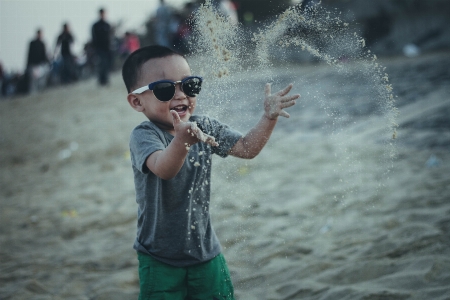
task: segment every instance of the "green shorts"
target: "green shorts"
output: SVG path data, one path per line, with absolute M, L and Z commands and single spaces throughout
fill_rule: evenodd
M 139 300 L 149 299 L 156 300 L 160 299 L 177 300 L 216 300 L 234 300 L 234 291 L 229 272 L 224 256 L 221 253 L 211 260 L 197 265 L 186 267 L 175 267 L 161 262 L 148 255 L 138 252 L 139 268 L 140 291 Z

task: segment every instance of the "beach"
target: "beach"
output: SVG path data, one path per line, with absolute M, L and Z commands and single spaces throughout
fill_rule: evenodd
M 412 58 L 396 57 L 379 59 L 386 68 L 398 109 L 396 140 L 392 137 L 382 104 L 371 102 L 372 89 L 358 74 L 358 63 L 347 62 L 349 71 L 345 77 L 326 64 L 318 63 L 279 66 L 271 71 L 274 75 L 273 92 L 293 81 L 293 93 L 302 94 L 296 106 L 286 109 L 292 117 L 279 120 L 272 137 L 260 155 L 252 160 L 214 157 L 213 164 L 211 210 L 212 222 L 223 248 L 235 287 L 236 298 L 241 300 L 282 299 L 450 299 L 450 83 L 450 52 L 437 52 Z M 144 116 L 131 109 L 126 101 L 126 91 L 120 75 L 115 72 L 107 89 L 99 87 L 94 79 L 48 89 L 42 93 L 0 100 L 0 299 L 137 299 L 139 288 L 136 254 L 132 247 L 135 238 L 137 209 L 128 143 L 131 130 L 144 120 Z M 265 74 L 230 74 L 229 78 L 240 82 L 224 93 L 228 99 L 222 103 L 207 102 L 208 95 L 215 92 L 213 84 L 207 85 L 197 101 L 198 112 L 212 115 L 245 133 L 262 114 Z

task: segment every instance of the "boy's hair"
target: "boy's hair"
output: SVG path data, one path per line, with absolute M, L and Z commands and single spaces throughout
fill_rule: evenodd
M 125 61 L 122 68 L 122 76 L 127 90 L 129 94 L 137 83 L 141 74 L 141 68 L 144 63 L 151 59 L 157 58 L 161 58 L 173 55 L 179 55 L 185 57 L 169 48 L 163 46 L 155 45 L 143 47 L 131 53 Z

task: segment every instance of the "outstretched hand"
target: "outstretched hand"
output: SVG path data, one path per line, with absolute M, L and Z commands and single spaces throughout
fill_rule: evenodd
M 187 148 L 196 143 L 200 141 L 208 144 L 212 146 L 218 146 L 218 143 L 216 142 L 214 137 L 202 132 L 195 122 L 185 122 L 181 120 L 177 112 L 171 109 L 171 112 L 173 120 L 173 124 L 176 135 L 180 137 L 186 146 Z
M 278 116 L 282 116 L 288 118 L 291 116 L 283 109 L 295 105 L 295 99 L 297 99 L 301 96 L 298 94 L 287 96 L 293 86 L 294 85 L 290 84 L 285 88 L 274 94 L 271 94 L 271 84 L 267 83 L 265 86 L 265 101 L 264 103 L 265 115 L 268 119 L 275 120 Z

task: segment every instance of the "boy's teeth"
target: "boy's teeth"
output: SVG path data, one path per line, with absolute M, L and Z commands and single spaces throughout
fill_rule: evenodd
M 178 105 L 180 106 L 176 106 L 172 108 L 174 110 L 180 112 L 180 111 L 184 111 L 186 108 L 186 106 L 184 105 Z

